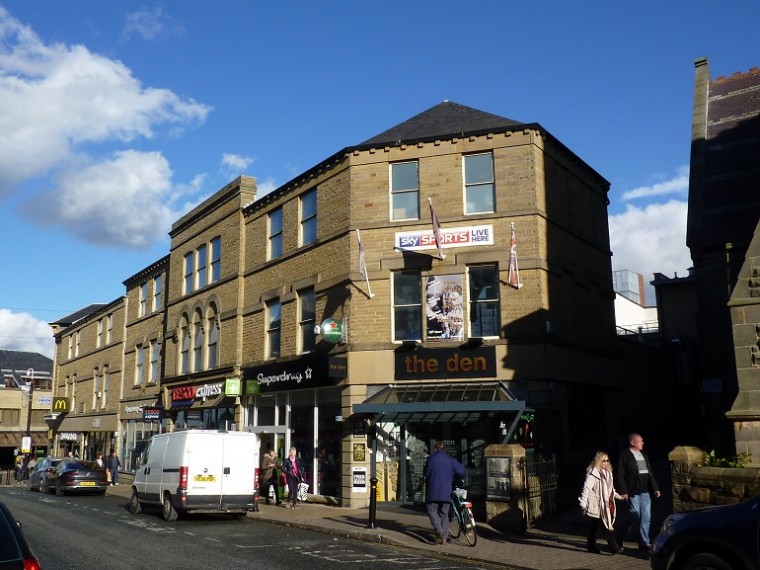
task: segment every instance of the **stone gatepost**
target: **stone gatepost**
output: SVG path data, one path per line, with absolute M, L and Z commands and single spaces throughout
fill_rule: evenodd
M 486 466 L 486 511 L 487 523 L 493 527 L 503 531 L 515 533 L 524 532 L 526 528 L 526 519 L 522 506 L 526 498 L 526 484 L 523 476 L 523 472 L 519 465 L 525 457 L 525 450 L 522 446 L 514 444 L 494 444 L 486 447 L 484 451 Z
M 693 446 L 678 446 L 667 455 L 671 465 L 672 495 L 673 507 L 673 513 L 691 510 L 692 496 L 693 492 L 691 488 L 691 473 L 693 468 L 705 464 L 707 454 L 702 450 Z

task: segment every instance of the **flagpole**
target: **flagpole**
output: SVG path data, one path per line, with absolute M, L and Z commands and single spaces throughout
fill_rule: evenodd
M 428 196 L 429 208 L 430 206 L 431 221 L 433 229 L 433 233 L 438 253 L 438 259 L 443 260 L 447 257 L 443 254 L 440 234 L 440 224 L 436 215 L 433 208 L 432 199 Z
M 358 228 L 355 229 L 359 246 L 359 255 L 357 259 L 357 269 L 362 276 L 364 277 L 367 287 L 369 298 L 374 298 L 374 293 L 372 292 L 367 270 L 366 265 L 364 249 L 362 241 L 361 242 L 360 232 Z

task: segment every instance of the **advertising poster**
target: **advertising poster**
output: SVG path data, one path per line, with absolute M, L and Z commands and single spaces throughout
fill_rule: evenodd
M 428 276 L 426 284 L 426 313 L 427 341 L 464 341 L 464 336 L 463 318 L 464 312 L 463 304 L 464 300 L 461 275 L 445 275 L 441 276 Z

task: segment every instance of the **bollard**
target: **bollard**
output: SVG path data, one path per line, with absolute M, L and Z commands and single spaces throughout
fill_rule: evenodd
M 370 496 L 369 515 L 369 519 L 368 523 L 367 528 L 372 529 L 376 528 L 376 519 L 377 497 L 376 491 L 377 489 L 378 478 L 373 476 L 370 480 Z

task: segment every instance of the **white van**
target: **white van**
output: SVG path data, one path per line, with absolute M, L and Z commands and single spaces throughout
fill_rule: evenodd
M 141 456 L 138 470 L 135 474 L 129 509 L 134 513 L 140 513 L 143 504 L 161 505 L 163 509 L 163 518 L 168 521 L 175 521 L 180 513 L 228 513 L 243 516 L 250 510 L 256 510 L 258 506 L 259 450 L 259 439 L 257 434 L 246 432 L 234 432 L 207 430 L 182 430 L 153 436 Z

